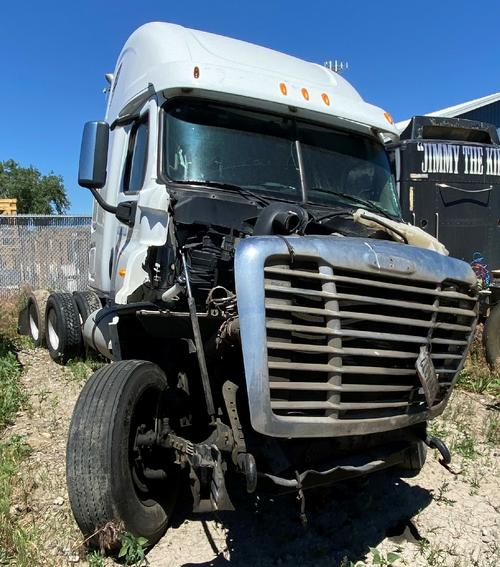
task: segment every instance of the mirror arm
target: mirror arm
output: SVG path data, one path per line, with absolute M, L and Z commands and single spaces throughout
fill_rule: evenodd
M 100 206 L 106 211 L 113 214 L 116 214 L 118 208 L 109 204 L 105 201 L 97 190 L 96 188 L 90 187 L 89 188 L 89 189 L 99 205 Z
M 137 206 L 137 202 L 133 201 L 127 201 L 119 203 L 118 206 L 113 206 L 107 203 L 96 189 L 91 187 L 89 189 L 99 205 L 106 211 L 116 216 L 119 221 L 131 227 L 135 225 L 135 217 Z
M 121 126 L 129 124 L 139 119 L 141 114 L 137 113 L 133 113 L 131 114 L 127 114 L 120 117 L 116 119 L 111 123 L 110 128 L 111 131 L 115 129 L 117 126 Z

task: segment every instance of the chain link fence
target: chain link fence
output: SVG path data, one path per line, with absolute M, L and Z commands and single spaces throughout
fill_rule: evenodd
M 0 298 L 9 296 L 28 286 L 34 289 L 43 289 L 69 291 L 83 290 L 87 288 L 88 256 L 91 220 L 91 216 L 56 216 L 28 215 L 6 216 L 0 215 Z

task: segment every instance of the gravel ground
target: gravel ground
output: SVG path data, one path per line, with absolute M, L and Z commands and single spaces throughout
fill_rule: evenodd
M 154 567 L 241 565 L 263 566 L 284 565 L 347 567 L 361 561 L 363 565 L 382 564 L 417 566 L 438 565 L 459 567 L 500 565 L 499 520 L 500 497 L 498 431 L 498 406 L 492 398 L 456 391 L 444 417 L 437 420 L 431 427 L 454 449 L 453 474 L 440 465 L 435 454 L 430 453 L 423 471 L 415 478 L 402 480 L 389 473 L 378 473 L 369 478 L 306 494 L 307 527 L 302 526 L 299 520 L 299 502 L 292 496 L 274 498 L 249 496 L 239 493 L 232 497 L 239 512 L 203 516 L 191 514 L 187 497 L 182 498 L 171 527 L 165 536 L 148 554 L 149 564 Z M 20 359 L 25 368 L 22 381 L 30 400 L 30 409 L 18 415 L 14 425 L 3 433 L 4 439 L 14 434 L 25 436 L 33 450 L 17 480 L 15 498 L 12 511 L 20 516 L 23 524 L 35 524 L 40 537 L 40 565 L 63 565 L 86 564 L 79 534 L 69 508 L 65 482 L 65 444 L 70 418 L 81 384 L 69 369 L 55 365 L 43 349 L 21 351 Z

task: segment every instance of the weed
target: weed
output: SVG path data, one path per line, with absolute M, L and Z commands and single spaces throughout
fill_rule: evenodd
M 444 482 L 439 488 L 434 496 L 434 501 L 439 504 L 440 503 L 450 506 L 454 505 L 457 501 L 452 500 L 446 496 L 447 491 L 448 493 L 449 488 L 449 484 L 448 482 Z
M 467 391 L 478 393 L 487 393 L 496 396 L 500 396 L 500 373 L 490 370 L 485 358 L 482 342 L 478 336 L 474 341 L 464 368 L 459 375 L 457 386 Z
M 445 427 L 441 419 L 434 419 L 428 423 L 428 428 L 427 426 L 428 434 L 431 436 L 437 437 L 444 440 L 448 437 L 449 431 Z
M 123 532 L 120 536 L 120 542 L 121 546 L 118 557 L 123 559 L 125 561 L 125 565 L 141 567 L 149 564 L 145 556 L 146 547 L 148 540 L 143 537 L 136 537 L 132 534 L 128 532 Z
M 344 557 L 341 562 L 339 566 L 340 567 L 365 567 L 366 565 L 363 561 L 358 561 L 355 563 L 347 558 L 348 557 Z
M 25 526 L 21 522 L 12 506 L 13 483 L 22 462 L 29 454 L 31 449 L 20 436 L 13 436 L 6 442 L 0 444 L 0 540 L 2 544 L 0 554 L 0 564 L 14 564 L 20 567 L 27 567 L 37 564 L 36 552 L 38 536 L 36 530 Z
M 19 379 L 21 371 L 21 367 L 14 352 L 14 346 L 11 340 L 0 334 L 0 430 L 10 423 L 14 415 L 22 406 L 26 402 L 26 398 L 21 389 Z
M 425 549 L 424 555 L 426 559 L 428 566 L 440 566 L 445 564 L 447 554 L 445 550 L 428 545 Z
M 13 296 L 8 298 L 3 298 L 0 307 L 0 335 L 4 336 L 11 340 L 15 339 L 17 336 L 17 321 L 19 310 L 19 300 L 17 296 Z
M 79 383 L 84 383 L 90 375 L 91 370 L 84 361 L 78 360 L 71 360 L 66 364 L 66 368 L 72 373 L 74 379 Z
M 102 554 L 98 551 L 91 551 L 93 552 L 86 554 L 86 559 L 90 567 L 104 567 L 105 565 L 105 560 Z
M 473 459 L 477 456 L 476 443 L 474 438 L 466 434 L 464 434 L 462 438 L 454 441 L 451 447 L 452 451 L 459 453 L 463 458 L 469 459 Z
M 425 557 L 428 565 L 436 565 L 436 560 L 438 556 L 442 555 L 442 550 L 438 550 L 432 546 L 432 545 L 427 539 L 423 539 L 419 541 L 418 540 L 417 544 L 419 548 L 419 553 L 424 557 Z
M 374 565 L 387 566 L 391 566 L 400 559 L 400 555 L 395 552 L 389 552 L 385 555 L 380 551 L 376 548 L 370 548 L 371 557 L 371 561 Z
M 500 374 L 497 372 L 491 372 L 489 368 L 469 367 L 460 372 L 457 384 L 462 389 L 476 393 L 488 393 L 496 396 L 500 395 Z
M 500 445 L 500 420 L 499 416 L 494 414 L 490 416 L 486 424 L 484 434 L 486 442 L 495 446 Z
M 35 344 L 33 340 L 30 336 L 24 335 L 17 335 L 13 340 L 13 342 L 16 348 L 16 350 L 24 350 L 31 349 L 35 348 Z
M 70 371 L 74 378 L 77 382 L 83 384 L 89 377 L 93 372 L 102 367 L 105 363 L 99 360 L 93 358 L 89 358 L 85 361 L 77 359 L 71 360 L 66 364 L 66 368 Z
M 48 389 L 43 389 L 33 393 L 33 397 L 38 399 L 38 403 L 40 406 L 49 399 L 50 394 L 52 394 L 52 391 Z

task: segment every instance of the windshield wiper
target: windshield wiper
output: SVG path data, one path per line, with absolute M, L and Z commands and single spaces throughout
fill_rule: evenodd
M 360 205 L 376 211 L 385 217 L 391 220 L 395 220 L 397 219 L 380 206 L 369 200 L 365 199 L 341 192 L 334 191 L 329 189 L 325 189 L 320 187 L 315 187 L 311 188 L 308 188 L 308 191 L 314 191 L 330 195 L 334 195 L 354 204 Z M 326 216 L 321 218 L 328 218 L 329 215 Z
M 224 190 L 235 192 L 240 194 L 248 200 L 259 204 L 262 206 L 267 206 L 271 203 L 268 200 L 244 187 L 238 185 L 216 181 L 208 180 L 180 180 L 178 181 L 174 181 L 174 183 L 186 185 L 190 185 L 212 187 Z

